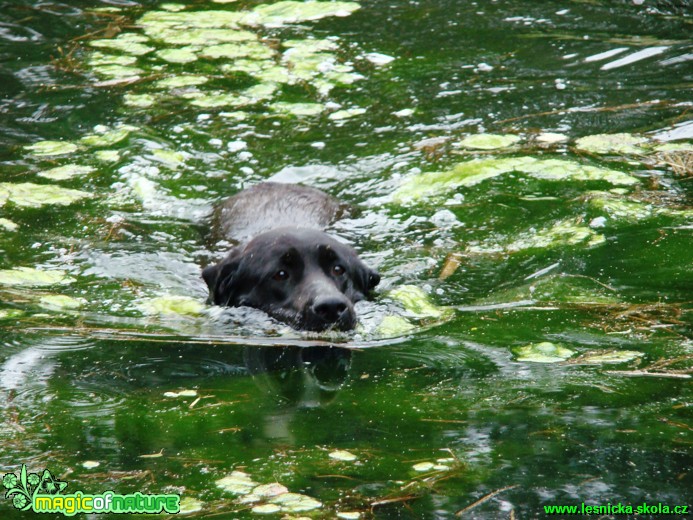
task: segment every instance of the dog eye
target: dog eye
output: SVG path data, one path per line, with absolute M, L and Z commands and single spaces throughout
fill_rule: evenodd
M 289 274 L 285 269 L 284 271 L 283 269 L 278 271 L 274 274 L 273 279 L 277 281 L 283 281 L 288 279 L 289 278 Z
M 345 274 L 346 272 L 345 268 L 342 266 L 338 264 L 337 264 L 332 267 L 332 273 L 337 276 L 341 276 Z

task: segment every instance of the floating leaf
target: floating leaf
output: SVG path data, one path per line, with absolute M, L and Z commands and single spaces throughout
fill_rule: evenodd
M 82 466 L 86 469 L 93 469 L 100 466 L 100 462 L 96 461 L 84 461 L 82 464 Z
M 479 134 L 465 137 L 460 143 L 462 147 L 466 148 L 484 150 L 491 150 L 511 147 L 516 144 L 522 139 L 519 136 L 506 134 L 505 135 L 493 134 Z
M 95 72 L 102 77 L 110 78 L 112 80 L 126 80 L 130 78 L 136 79 L 144 72 L 142 69 L 132 66 L 126 66 L 114 64 L 112 65 L 107 65 L 101 66 L 95 69 Z
M 196 28 L 238 28 L 240 23 L 247 19 L 247 13 L 224 10 L 207 10 L 201 11 L 175 13 L 163 11 L 147 11 L 135 24 L 142 27 L 147 35 L 154 39 L 161 39 L 162 35 L 170 34 L 171 31 L 182 32 L 187 29 Z
M 158 148 L 151 151 L 152 158 L 166 164 L 171 167 L 176 167 L 183 163 L 185 159 L 184 153 Z
M 658 152 L 693 152 L 693 143 L 687 143 L 667 143 L 659 144 L 654 147 L 654 150 Z
M 90 56 L 88 61 L 90 66 L 95 69 L 105 66 L 113 65 L 124 66 L 129 66 L 134 65 L 137 61 L 137 57 L 133 56 L 106 54 L 99 52 L 93 52 Z
M 155 83 L 155 87 L 163 89 L 171 89 L 188 87 L 193 86 L 198 86 L 208 82 L 209 80 L 208 76 L 194 75 L 182 75 L 178 76 L 173 76 L 159 81 Z
M 396 59 L 394 57 L 379 53 L 374 52 L 370 53 L 364 54 L 364 58 L 373 64 L 377 66 L 381 66 L 386 65 L 390 63 Z
M 215 59 L 223 58 L 226 59 L 251 58 L 256 59 L 271 59 L 274 55 L 274 51 L 267 46 L 257 41 L 246 41 L 242 42 L 237 42 L 214 45 L 206 47 L 200 51 L 200 56 Z
M 315 20 L 332 16 L 344 17 L 349 15 L 360 8 L 359 3 L 334 1 L 328 2 L 309 1 L 303 2 L 286 0 L 272 4 L 258 5 L 253 11 L 253 16 L 248 17 L 248 22 L 257 25 L 263 25 L 269 27 L 279 27 L 283 25 Z
M 524 173 L 536 179 L 551 180 L 592 181 L 600 181 L 607 182 L 614 185 L 633 185 L 639 182 L 636 178 L 622 172 L 616 170 L 586 165 L 565 159 L 533 159 L 533 160 L 525 162 L 518 167 L 517 171 Z
M 593 192 L 589 194 L 589 203 L 591 207 L 606 214 L 611 219 L 621 220 L 635 223 L 643 219 L 650 218 L 660 212 L 661 208 L 656 208 L 649 204 L 625 200 L 607 192 Z
M 80 142 L 90 147 L 98 147 L 100 148 L 112 146 L 124 140 L 134 131 L 138 130 L 138 128 L 130 125 L 123 125 L 111 130 L 106 127 L 102 129 L 105 131 L 85 136 L 80 139 Z
M 211 93 L 194 93 L 197 95 L 189 96 L 183 96 L 191 99 L 190 104 L 203 108 L 236 107 L 252 104 L 252 100 L 246 97 L 235 94 L 216 92 Z
M 64 188 L 58 186 L 48 185 L 42 185 L 31 183 L 0 183 L 0 206 L 8 201 L 20 207 L 40 207 L 47 204 L 68 205 L 82 199 L 93 197 L 89 193 L 77 190 Z
M 276 111 L 293 115 L 299 117 L 303 117 L 316 116 L 322 113 L 325 109 L 324 105 L 317 103 L 300 103 L 276 102 L 271 105 L 270 108 Z
M 282 43 L 284 47 L 292 49 L 294 53 L 307 54 L 311 54 L 328 51 L 333 51 L 338 49 L 337 43 L 332 39 L 294 39 L 292 40 L 287 40 Z
M 256 514 L 272 514 L 277 513 L 282 511 L 282 507 L 278 505 L 272 504 L 261 504 L 252 508 L 252 512 Z
M 154 95 L 148 94 L 140 94 L 126 93 L 123 97 L 123 101 L 125 105 L 140 108 L 147 108 L 151 107 L 157 103 L 158 99 Z
M 220 479 L 215 482 L 218 487 L 226 491 L 234 494 L 243 495 L 249 494 L 253 489 L 259 485 L 258 483 L 253 481 L 248 474 L 238 471 L 234 471 L 229 475 Z
M 387 315 L 382 320 L 377 329 L 378 334 L 384 336 L 397 336 L 405 334 L 415 329 L 416 326 L 403 317 L 395 315 Z
M 8 219 L 4 218 L 0 218 L 0 228 L 2 228 L 8 231 L 14 231 L 18 229 L 19 225 L 12 221 Z M 0 198 L 0 203 L 1 205 L 3 199 Z
M 403 285 L 389 292 L 388 296 L 402 304 L 406 312 L 411 316 L 418 319 L 423 319 L 427 318 L 436 319 L 442 319 L 451 314 L 451 310 L 444 307 L 439 307 L 432 303 L 426 293 L 419 287 L 412 285 Z
M 203 507 L 204 503 L 201 501 L 192 497 L 187 496 L 180 499 L 180 509 L 178 514 L 183 515 L 190 514 L 201 511 Z
M 182 390 L 178 392 L 165 392 L 163 396 L 173 398 L 180 397 L 195 397 L 198 395 L 197 391 L 193 389 L 188 389 L 190 390 Z
M 204 309 L 204 305 L 194 298 L 182 296 L 163 296 L 149 300 L 142 304 L 143 310 L 150 314 L 175 315 L 198 316 Z
M 601 134 L 583 137 L 576 140 L 576 147 L 581 150 L 592 153 L 599 154 L 637 154 L 648 153 L 651 151 L 647 145 L 649 142 L 647 138 L 626 133 L 618 133 L 616 134 Z
M 155 35 L 155 39 L 163 41 L 167 44 L 172 45 L 183 45 L 191 49 L 216 44 L 257 40 L 257 35 L 252 32 L 228 28 L 185 28 L 183 31 L 175 28 L 169 29 L 163 28 L 155 33 L 151 31 L 149 32 Z
M 344 520 L 358 520 L 362 517 L 360 512 L 339 512 L 336 514 L 337 518 Z
M 322 503 L 309 496 L 295 493 L 286 493 L 270 498 L 269 503 L 281 506 L 281 512 L 294 513 L 310 511 L 322 507 Z
M 513 252 L 535 248 L 552 248 L 564 246 L 570 246 L 583 244 L 589 247 L 595 246 L 605 242 L 605 237 L 597 233 L 588 227 L 579 225 L 569 219 L 567 220 L 558 222 L 549 228 L 530 233 L 512 242 L 505 247 L 506 251 Z
M 42 296 L 39 300 L 39 304 L 40 306 L 50 310 L 72 310 L 80 307 L 86 302 L 82 299 L 79 299 L 64 295 L 54 294 Z
M 141 35 L 133 33 L 121 33 L 118 37 L 111 39 L 103 39 L 93 40 L 88 43 L 93 47 L 110 49 L 136 56 L 143 55 L 153 51 L 154 48 L 144 44 L 148 39 Z
M 357 107 L 357 108 L 346 109 L 337 111 L 332 113 L 327 117 L 332 120 L 337 121 L 346 119 L 358 116 L 364 114 L 366 111 L 366 109 Z
M 93 172 L 96 169 L 90 166 L 74 164 L 67 164 L 62 166 L 39 172 L 38 176 L 55 180 L 64 180 L 88 174 Z
M 439 194 L 461 186 L 469 187 L 488 179 L 512 172 L 519 172 L 538 179 L 556 181 L 600 181 L 618 185 L 631 185 L 639 183 L 636 178 L 615 170 L 585 165 L 565 159 L 541 159 L 525 156 L 521 157 L 477 159 L 464 162 L 445 172 L 428 172 L 410 177 L 394 192 L 393 199 L 397 202 L 405 202 Z
M 5 285 L 34 286 L 46 286 L 73 283 L 75 279 L 67 275 L 66 272 L 59 270 L 48 271 L 25 267 L 18 267 L 12 269 L 0 270 L 0 284 Z
M 248 98 L 253 102 L 263 101 L 271 98 L 277 90 L 278 86 L 273 83 L 266 83 L 262 84 L 259 84 L 249 88 L 241 92 L 241 95 Z
M 34 155 L 40 157 L 69 154 L 74 152 L 78 149 L 77 145 L 70 142 L 58 141 L 41 141 L 24 147 Z
M 160 5 L 160 8 L 164 10 L 174 12 L 178 12 L 186 9 L 186 6 L 181 4 L 169 3 L 165 3 Z
M 430 462 L 423 462 L 421 463 L 415 464 L 415 465 L 411 467 L 415 470 L 413 471 L 422 472 L 427 472 L 433 470 L 435 464 L 434 464 Z
M 18 310 L 4 309 L 0 309 L 0 320 L 11 319 L 17 318 L 23 315 L 23 312 Z
M 120 153 L 116 150 L 99 150 L 94 152 L 94 157 L 98 160 L 104 162 L 117 162 L 120 158 Z
M 600 351 L 596 350 L 587 352 L 572 360 L 576 364 L 591 364 L 595 365 L 606 364 L 612 364 L 628 362 L 645 356 L 643 352 L 626 350 L 618 350 Z
M 560 143 L 568 141 L 568 136 L 564 134 L 558 133 L 544 132 L 536 136 L 536 140 L 539 142 L 547 145 Z
M 414 114 L 414 110 L 412 109 L 407 108 L 391 113 L 394 115 L 401 118 L 408 117 Z
M 179 49 L 164 49 L 157 51 L 156 55 L 165 61 L 172 63 L 188 63 L 196 61 L 198 58 L 195 51 L 198 49 L 181 48 Z
M 336 460 L 348 462 L 354 461 L 358 459 L 358 457 L 352 453 L 344 450 L 336 450 L 329 453 L 329 458 Z
M 554 363 L 563 361 L 571 357 L 575 352 L 565 347 L 548 342 L 543 342 L 532 344 L 517 348 L 513 350 L 517 356 L 517 361 L 525 361 L 541 363 Z
M 523 233 L 516 239 L 508 243 L 487 241 L 482 243 L 470 243 L 466 250 L 468 253 L 475 254 L 515 253 L 529 249 L 548 249 L 561 247 L 582 245 L 588 247 L 593 247 L 604 243 L 606 238 L 589 227 L 576 224 L 572 219 L 556 222 L 552 227 L 537 230 L 533 230 Z
M 288 489 L 284 486 L 278 483 L 273 483 L 271 484 L 266 484 L 257 486 L 253 489 L 252 494 L 260 498 L 267 498 L 277 496 L 283 494 L 288 493 Z

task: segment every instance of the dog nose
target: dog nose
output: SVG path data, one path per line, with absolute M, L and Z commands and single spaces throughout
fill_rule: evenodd
M 313 305 L 313 311 L 319 318 L 328 323 L 333 323 L 337 322 L 348 308 L 348 306 L 344 299 L 333 297 L 327 297 L 315 301 Z

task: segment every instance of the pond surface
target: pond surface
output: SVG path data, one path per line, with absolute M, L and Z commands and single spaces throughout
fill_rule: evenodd
M 232 518 L 412 518 L 545 518 L 545 506 L 693 505 L 691 384 L 693 353 L 693 17 L 689 1 L 367 1 L 302 5 L 245 0 L 174 2 L 115 0 L 65 2 L 15 0 L 0 7 L 0 441 L 1 473 L 44 471 L 70 484 L 65 492 L 181 494 L 184 513 L 197 517 Z M 210 236 L 208 217 L 216 201 L 265 179 L 316 186 L 360 209 L 329 231 L 352 243 L 383 278 L 372 301 L 358 304 L 360 326 L 350 334 L 302 334 L 255 310 L 208 307 L 200 268 L 219 259 L 230 246 Z M 0 502 L 1 518 L 26 518 L 4 497 Z

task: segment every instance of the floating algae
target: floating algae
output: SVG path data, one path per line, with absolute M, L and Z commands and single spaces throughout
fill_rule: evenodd
M 588 364 L 592 365 L 611 364 L 615 364 L 633 361 L 644 356 L 644 352 L 625 350 L 610 350 L 604 351 L 594 350 L 582 354 L 575 359 L 571 360 L 571 364 Z
M 619 133 L 615 134 L 600 134 L 582 137 L 576 140 L 576 147 L 583 151 L 596 154 L 642 154 L 652 152 L 651 148 L 646 145 L 650 142 L 647 138 L 626 133 Z
M 7 231 L 14 231 L 18 229 L 19 225 L 12 221 L 8 219 L 4 218 L 0 218 L 0 228 L 2 228 L 6 230 Z
M 199 316 L 204 309 L 204 305 L 194 298 L 183 296 L 164 296 L 145 301 L 141 306 L 142 310 L 149 314 L 170 315 Z
M 509 242 L 497 241 L 488 241 L 469 245 L 466 249 L 467 253 L 478 254 L 514 253 L 529 249 L 548 249 L 560 247 L 583 245 L 581 246 L 592 247 L 605 243 L 606 238 L 589 227 L 578 224 L 572 219 L 567 219 L 556 223 L 550 227 L 538 230 L 531 230 L 520 234 L 518 238 Z
M 355 461 L 359 458 L 352 453 L 345 450 L 336 450 L 329 453 L 329 456 L 331 459 L 346 462 L 351 462 Z
M 354 2 L 344 2 L 336 1 L 330 2 L 308 1 L 304 2 L 285 0 L 277 3 L 257 6 L 247 18 L 245 23 L 270 27 L 279 27 L 284 25 L 316 20 L 332 16 L 344 17 L 359 9 L 360 5 Z
M 137 56 L 143 55 L 151 52 L 155 50 L 154 48 L 145 44 L 149 40 L 145 36 L 133 33 L 123 33 L 115 38 L 109 39 L 90 40 L 89 45 L 93 47 L 102 48 L 118 51 L 127 54 Z
M 248 494 L 260 484 L 251 479 L 249 475 L 243 472 L 237 471 L 233 471 L 231 474 L 216 481 L 216 485 L 223 490 L 233 494 L 243 495 Z
M 575 352 L 565 347 L 548 342 L 543 342 L 532 344 L 517 348 L 513 350 L 517 357 L 517 361 L 526 361 L 540 363 L 555 363 L 563 361 L 573 356 Z
M 48 271 L 25 267 L 18 267 L 12 269 L 0 270 L 0 285 L 25 286 L 45 286 L 69 284 L 76 280 L 68 276 L 66 272 L 59 270 Z
M 377 333 L 382 336 L 389 337 L 402 335 L 416 329 L 417 327 L 404 317 L 396 315 L 386 315 L 377 327 Z
M 412 285 L 403 285 L 389 292 L 388 296 L 401 304 L 404 308 L 408 316 L 418 319 L 443 319 L 451 314 L 451 310 L 447 308 L 437 306 L 431 302 L 427 294 L 419 287 Z
M 48 140 L 46 141 L 42 141 L 23 147 L 33 155 L 39 157 L 45 157 L 57 155 L 66 155 L 74 152 L 79 148 L 74 143 L 62 141 L 52 141 Z
M 181 49 L 163 49 L 156 52 L 156 55 L 160 58 L 170 63 L 189 63 L 198 60 L 196 52 L 197 49 L 179 48 Z
M 396 336 L 404 334 L 418 328 L 410 319 L 423 321 L 427 324 L 443 322 L 453 317 L 453 312 L 450 308 L 437 306 L 431 302 L 427 294 L 419 287 L 412 285 L 403 285 L 389 292 L 387 296 L 399 303 L 404 308 L 404 315 L 392 314 L 384 316 L 377 328 L 377 334 L 384 336 Z
M 347 119 L 361 115 L 365 113 L 367 109 L 356 107 L 355 108 L 345 109 L 334 112 L 329 115 L 329 119 L 337 121 Z
M 607 216 L 609 220 L 619 223 L 627 223 L 634 224 L 649 218 L 660 216 L 664 216 L 672 218 L 688 220 L 693 219 L 693 210 L 687 209 L 679 209 L 666 207 L 631 199 L 626 199 L 621 195 L 608 192 L 589 192 L 587 196 L 588 203 L 591 208 L 599 213 Z
M 64 180 L 86 175 L 95 171 L 95 168 L 90 166 L 74 164 L 67 164 L 62 166 L 39 172 L 38 176 L 54 180 Z
M 460 163 L 450 170 L 442 172 L 428 172 L 409 177 L 393 194 L 393 200 L 399 203 L 438 195 L 459 187 L 473 186 L 489 179 L 513 172 L 523 173 L 533 178 L 552 181 L 592 181 L 607 182 L 611 184 L 628 186 L 639 183 L 637 179 L 627 174 L 611 169 L 586 165 L 566 159 L 541 159 L 525 156 L 516 157 L 476 159 Z
M 293 115 L 297 117 L 305 117 L 316 116 L 322 113 L 325 109 L 324 105 L 317 103 L 299 103 L 277 102 L 270 105 L 270 108 L 275 111 L 281 113 Z
M 64 188 L 52 185 L 42 185 L 31 183 L 0 183 L 0 206 L 8 202 L 21 207 L 32 207 L 37 208 L 46 205 L 54 204 L 57 205 L 68 205 L 82 199 L 92 197 L 92 195 L 86 192 L 78 190 Z
M 279 506 L 282 512 L 293 513 L 305 512 L 320 508 L 322 507 L 322 503 L 315 499 L 306 495 L 295 493 L 286 493 L 270 498 L 269 503 Z
M 598 305 L 611 304 L 619 304 L 621 300 L 616 293 L 597 281 L 587 277 L 562 274 L 558 274 L 539 278 L 518 287 L 494 293 L 474 303 L 483 305 L 524 301 L 529 301 L 553 305 L 560 304 Z
M 85 302 L 85 300 L 71 297 L 66 295 L 56 294 L 49 294 L 40 297 L 39 302 L 40 306 L 49 310 L 59 311 L 62 310 L 72 310 L 80 308 Z
M 129 125 L 122 125 L 114 129 L 111 129 L 107 127 L 99 126 L 95 128 L 95 133 L 84 136 L 80 139 L 80 143 L 93 148 L 103 148 L 112 146 L 121 142 L 128 138 L 132 132 L 138 130 L 137 127 Z
M 507 134 L 503 135 L 495 134 L 479 134 L 465 137 L 460 143 L 462 147 L 470 149 L 485 150 L 493 150 L 511 147 L 516 144 L 522 139 L 519 136 Z

